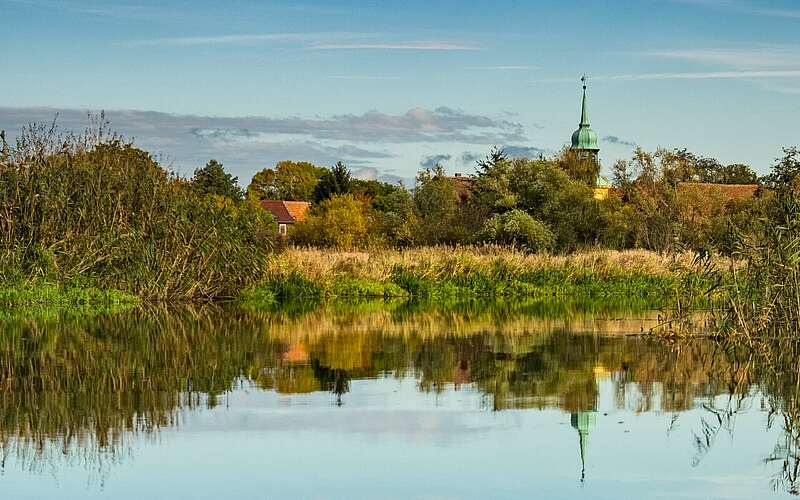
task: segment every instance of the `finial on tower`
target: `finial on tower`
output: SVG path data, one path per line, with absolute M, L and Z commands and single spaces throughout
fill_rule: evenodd
M 584 73 L 581 78 L 580 81 L 582 82 L 583 90 L 586 90 L 587 86 L 586 83 L 587 85 L 588 78 L 586 74 Z

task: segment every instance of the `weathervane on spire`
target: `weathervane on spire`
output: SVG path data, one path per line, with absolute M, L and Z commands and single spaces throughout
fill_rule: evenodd
M 586 74 L 584 73 L 581 78 L 582 85 L 584 90 L 586 90 L 587 86 L 586 84 L 588 80 L 588 78 Z

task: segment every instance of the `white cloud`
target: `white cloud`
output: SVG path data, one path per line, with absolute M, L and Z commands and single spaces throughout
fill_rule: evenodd
M 628 81 L 651 80 L 692 80 L 715 79 L 756 79 L 779 78 L 793 78 L 800 77 L 800 69 L 786 69 L 784 70 L 723 71 L 695 72 L 676 72 L 654 73 L 628 74 L 597 76 L 592 78 L 595 80 L 619 80 Z
M 800 10 L 794 9 L 777 8 L 767 7 L 750 2 L 734 0 L 671 0 L 675 3 L 690 4 L 745 14 L 770 17 L 791 18 L 800 18 Z
M 403 50 L 426 51 L 470 51 L 481 50 L 477 46 L 456 42 L 430 41 L 412 41 L 414 42 L 391 43 L 330 43 L 314 45 L 309 49 L 320 50 Z
M 671 59 L 708 64 L 719 64 L 742 70 L 749 69 L 775 69 L 796 68 L 800 67 L 800 46 L 788 45 L 774 45 L 761 44 L 747 47 L 674 49 L 637 52 L 639 55 L 661 59 Z
M 327 40 L 336 40 L 366 37 L 376 35 L 371 33 L 329 32 L 300 32 L 297 33 L 236 34 L 210 36 L 168 37 L 131 41 L 123 44 L 130 47 L 165 46 L 191 46 L 214 45 L 248 45 L 290 43 L 321 43 Z
M 398 146 L 390 150 L 390 145 L 411 145 L 425 143 L 493 144 L 524 139 L 524 130 L 521 124 L 503 119 L 471 114 L 450 108 L 442 107 L 433 110 L 414 108 L 405 113 L 396 115 L 373 111 L 361 114 L 350 114 L 311 118 L 293 117 L 212 117 L 172 114 L 148 111 L 113 110 L 105 112 L 112 129 L 136 141 L 137 145 L 157 154 L 161 154 L 185 175 L 211 158 L 219 159 L 244 181 L 257 170 L 281 160 L 305 160 L 321 165 L 331 165 L 340 159 L 353 168 L 371 167 L 385 159 L 397 158 L 397 152 L 409 146 Z M 84 110 L 72 109 L 0 107 L 0 123 L 13 139 L 28 122 L 49 123 L 58 115 L 57 125 L 64 131 L 85 129 L 88 115 Z

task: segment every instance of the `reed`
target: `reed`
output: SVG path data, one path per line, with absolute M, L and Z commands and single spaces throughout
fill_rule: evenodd
M 262 273 L 272 246 L 273 225 L 271 217 L 258 207 L 224 198 L 197 195 L 181 180 L 161 167 L 150 155 L 115 135 L 108 135 L 102 123 L 80 135 L 60 135 L 54 127 L 30 126 L 18 139 L 14 147 L 0 155 L 0 287 L 20 289 L 51 283 L 67 288 L 89 288 L 112 289 L 155 300 L 207 300 L 234 296 L 243 287 L 255 282 Z
M 447 247 L 441 246 L 399 250 L 377 250 L 369 252 L 349 252 L 291 247 L 270 260 L 262 282 L 241 296 L 247 301 L 262 299 L 266 303 L 296 298 L 387 297 L 446 298 L 463 297 L 518 297 L 559 296 L 610 297 L 619 296 L 647 298 L 655 305 L 673 299 L 680 286 L 688 286 L 685 278 L 696 267 L 692 254 L 665 255 L 642 250 L 617 251 L 597 249 L 567 255 L 529 254 L 514 249 L 494 246 L 464 247 Z M 702 277 L 696 277 L 690 286 L 699 288 L 705 284 Z

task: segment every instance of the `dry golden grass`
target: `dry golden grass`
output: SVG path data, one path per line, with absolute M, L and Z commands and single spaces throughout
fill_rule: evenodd
M 421 276 L 433 279 L 473 271 L 495 272 L 500 264 L 509 275 L 547 269 L 570 269 L 587 271 L 601 276 L 639 274 L 655 276 L 672 276 L 678 270 L 691 268 L 693 257 L 691 253 L 671 254 L 661 254 L 645 250 L 623 250 L 594 249 L 567 255 L 529 254 L 509 248 L 492 246 L 468 247 L 449 247 L 440 246 L 398 250 L 381 250 L 354 252 L 308 248 L 290 248 L 272 259 L 268 268 L 268 276 L 275 279 L 296 271 L 314 282 L 321 282 L 343 276 L 362 279 L 387 280 L 396 266 L 414 270 Z

